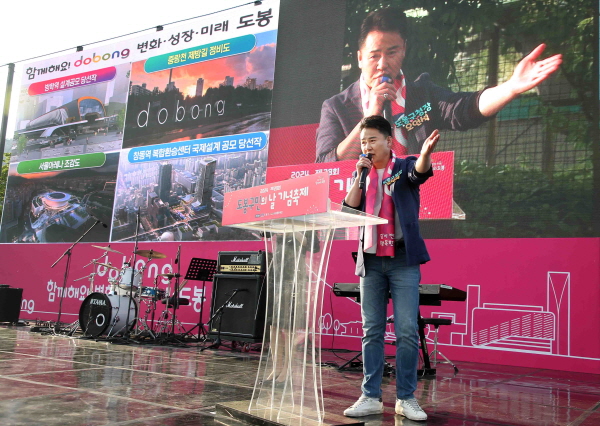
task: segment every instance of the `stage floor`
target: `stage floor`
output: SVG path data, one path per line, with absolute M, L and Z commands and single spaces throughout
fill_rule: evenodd
M 200 352 L 199 347 L 181 348 L 144 345 L 120 345 L 73 338 L 46 336 L 31 332 L 25 327 L 0 327 L 0 425 L 175 425 L 179 426 L 220 424 L 214 413 L 216 403 L 247 400 L 251 397 L 259 355 L 225 350 Z M 368 426 L 396 425 L 600 425 L 600 376 L 596 375 L 462 362 L 457 362 L 460 371 L 455 377 L 450 366 L 439 364 L 437 379 L 418 381 L 417 397 L 429 416 L 428 422 L 412 422 L 394 414 L 394 379 L 384 378 L 385 414 L 363 418 Z M 340 413 L 360 395 L 361 374 L 357 372 L 339 371 L 332 367 L 324 367 L 323 373 L 326 413 Z M 344 363 L 329 352 L 324 352 L 324 361 Z

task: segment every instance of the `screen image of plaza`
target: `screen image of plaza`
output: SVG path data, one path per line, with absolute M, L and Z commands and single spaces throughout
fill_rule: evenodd
M 139 241 L 179 241 L 256 239 L 255 235 L 221 226 L 224 193 L 258 185 L 265 184 L 267 149 L 260 151 L 228 155 L 199 157 L 171 160 L 163 162 L 133 163 L 122 161 L 116 190 L 112 234 L 112 241 L 125 241 L 134 239 L 138 212 L 140 217 Z

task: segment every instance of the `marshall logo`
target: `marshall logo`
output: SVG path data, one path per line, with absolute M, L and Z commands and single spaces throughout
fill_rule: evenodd
M 101 305 L 106 306 L 106 301 L 103 299 L 91 299 L 90 302 L 91 305 Z
M 226 306 L 226 308 L 238 309 L 242 309 L 244 305 L 243 303 L 239 304 L 235 304 L 231 302 L 228 302 Z
M 250 257 L 242 257 L 234 256 L 231 261 L 231 262 L 240 263 L 248 263 L 250 259 Z

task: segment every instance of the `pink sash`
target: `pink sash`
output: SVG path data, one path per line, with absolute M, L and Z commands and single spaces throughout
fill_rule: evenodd
M 390 177 L 391 177 L 396 158 L 394 151 L 392 151 L 390 159 L 386 167 L 381 181 L 379 181 L 376 169 L 373 167 L 367 177 L 366 186 L 365 212 L 372 215 L 374 214 L 376 194 L 378 185 L 383 185 L 383 192 L 381 207 L 378 216 L 388 220 L 387 224 L 377 225 L 377 241 L 373 241 L 373 225 L 365 226 L 364 243 L 364 250 L 369 249 L 376 243 L 377 245 L 376 256 L 393 256 L 395 253 L 395 219 L 394 204 L 389 187 L 383 184 L 382 181 Z

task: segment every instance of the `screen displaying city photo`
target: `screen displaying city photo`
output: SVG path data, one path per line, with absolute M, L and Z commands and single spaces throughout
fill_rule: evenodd
M 177 141 L 190 141 L 203 138 L 270 130 L 271 109 L 277 30 L 247 36 L 248 52 L 185 65 L 186 61 L 181 62 L 178 55 L 168 56 L 163 70 L 151 72 L 153 68 L 149 60 L 132 63 L 131 92 L 128 103 L 124 148 L 162 144 Z M 239 43 L 236 38 L 212 46 L 216 56 L 224 56 L 223 50 L 234 50 Z M 187 58 L 202 55 L 203 47 L 183 54 Z M 206 54 L 210 57 L 211 50 L 206 48 Z
M 129 85 L 130 63 L 111 66 L 32 83 L 22 86 L 19 101 L 16 128 L 12 149 L 11 162 L 60 157 L 60 156 L 112 151 L 121 149 Z
M 253 151 L 215 155 L 197 156 L 157 161 L 139 162 L 129 162 L 133 150 L 123 151 L 117 183 L 111 241 L 130 241 L 134 239 L 139 216 L 139 224 L 138 235 L 139 241 L 187 241 L 210 240 L 248 240 L 261 239 L 258 235 L 242 230 L 221 226 L 224 196 L 227 192 L 264 184 L 266 175 L 267 149 Z
M 10 166 L 0 233 L 0 243 L 55 243 L 74 242 L 84 234 L 97 220 L 107 225 L 111 219 L 119 157 L 119 153 L 93 153 L 51 159 L 26 161 Z M 98 222 L 82 241 L 87 242 L 108 242 L 111 230 Z

